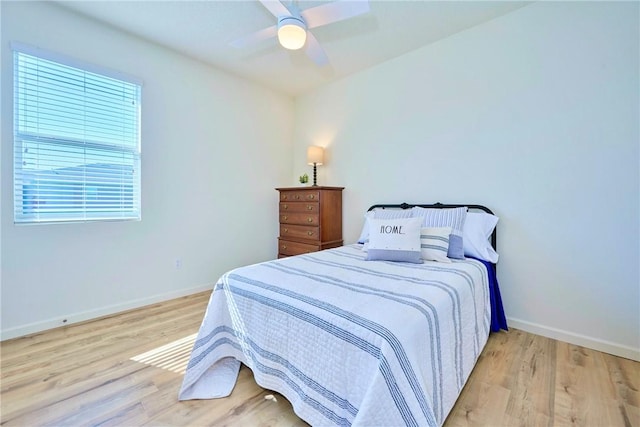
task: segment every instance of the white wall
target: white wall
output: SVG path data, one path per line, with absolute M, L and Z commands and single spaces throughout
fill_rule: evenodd
M 344 185 L 345 242 L 354 242 L 360 233 L 363 212 L 374 203 L 424 202 L 479 203 L 491 207 L 501 219 L 499 223 L 498 249 L 501 255 L 498 270 L 505 308 L 512 326 L 632 358 L 640 359 L 639 189 L 639 3 L 539 2 L 296 99 L 294 178 L 305 171 L 304 152 L 308 144 L 327 145 L 328 161 L 319 170 L 319 183 L 329 185 Z
M 290 183 L 292 158 L 293 100 L 174 53 L 79 16 L 51 4 L 24 2 L 2 2 L 2 28 L 1 51 L 2 70 L 1 197 L 1 318 L 3 339 L 62 324 L 63 318 L 71 322 L 209 288 L 224 271 L 240 265 L 274 258 L 277 250 L 277 194 L 273 187 Z M 142 222 L 126 222 L 17 226 L 13 224 L 12 201 L 12 62 L 11 41 L 21 42 L 143 78 L 142 114 Z M 182 269 L 175 270 L 175 261 L 182 259 Z

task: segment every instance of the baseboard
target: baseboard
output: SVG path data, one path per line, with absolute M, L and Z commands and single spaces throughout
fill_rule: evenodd
M 125 303 L 112 305 L 92 310 L 81 312 L 7 329 L 0 332 L 0 341 L 23 336 L 59 327 L 102 317 L 160 302 L 210 290 L 213 287 L 209 284 L 134 300 Z M 507 322 L 509 326 L 527 332 L 562 341 L 633 360 L 640 361 L 640 349 L 627 346 L 616 343 L 537 324 L 510 317 Z
M 538 335 L 581 346 L 610 354 L 637 361 L 640 361 L 640 349 L 627 346 L 578 334 L 525 321 L 513 318 L 508 318 L 508 326 Z
M 212 290 L 212 284 L 200 286 L 138 299 L 82 312 L 74 313 L 59 317 L 45 320 L 7 329 L 3 329 L 0 333 L 0 341 L 14 338 L 36 333 L 55 328 L 111 315 L 128 310 L 137 308 L 201 292 Z

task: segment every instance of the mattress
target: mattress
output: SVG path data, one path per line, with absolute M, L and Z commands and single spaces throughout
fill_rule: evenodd
M 312 425 L 390 425 L 441 426 L 455 403 L 488 338 L 491 321 L 490 293 L 487 266 L 475 259 L 455 260 L 450 264 L 431 262 L 416 264 L 366 260 L 360 244 L 246 266 L 224 274 L 216 284 L 191 354 L 179 396 L 180 400 L 228 397 L 234 387 L 241 362 L 252 369 L 256 382 L 263 387 L 281 393 L 290 401 L 297 415 Z

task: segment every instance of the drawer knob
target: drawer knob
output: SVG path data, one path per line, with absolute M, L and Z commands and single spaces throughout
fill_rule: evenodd
M 295 195 L 295 198 L 298 199 L 301 197 L 299 195 Z
M 288 233 L 288 228 L 284 228 L 283 232 L 284 230 L 284 233 Z
M 287 220 L 288 218 L 288 216 L 284 215 L 283 218 L 283 220 Z
M 287 200 L 287 195 L 282 195 L 282 200 Z
M 284 210 L 288 209 L 288 205 L 286 204 L 285 204 L 283 205 L 283 209 L 286 209 Z
M 288 248 L 286 247 L 288 246 L 284 245 L 281 247 L 285 250 Z
M 312 194 L 308 196 L 308 198 L 313 200 L 315 197 L 316 196 Z
M 313 218 L 309 217 L 308 220 L 309 223 L 312 223 L 313 222 Z
M 310 211 L 313 210 L 313 206 L 311 205 L 307 205 L 307 209 Z
M 307 232 L 308 236 L 313 236 L 314 232 L 313 231 L 309 231 Z

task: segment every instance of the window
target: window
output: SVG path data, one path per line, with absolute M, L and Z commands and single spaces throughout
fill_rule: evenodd
M 59 57 L 22 46 L 14 47 L 14 219 L 16 223 L 140 219 L 140 84 L 130 79 L 114 78 L 115 73 L 89 71 L 90 66 L 78 66 L 70 60 L 59 61 Z

